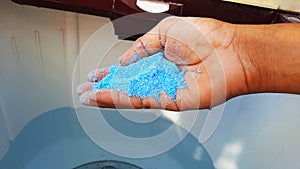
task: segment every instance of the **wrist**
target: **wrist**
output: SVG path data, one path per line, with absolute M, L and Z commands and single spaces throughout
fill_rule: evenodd
M 299 25 L 295 24 L 271 24 L 269 25 L 237 25 L 236 34 L 237 39 L 236 43 L 238 55 L 242 61 L 242 64 L 246 71 L 249 88 L 249 93 L 266 92 L 275 92 L 300 93 L 298 85 L 300 82 L 300 72 L 299 68 L 300 64 L 300 52 L 297 46 L 300 42 L 299 38 L 300 36 Z
M 265 42 L 268 41 L 268 37 L 266 28 L 262 25 L 236 25 L 235 38 L 236 39 L 235 44 L 235 49 L 244 71 L 245 79 L 247 87 L 247 93 L 253 93 L 262 92 L 268 88 L 268 83 L 274 80 L 270 79 L 267 79 L 267 77 L 274 77 L 272 76 L 267 76 L 268 72 L 269 72 L 268 68 L 270 64 L 274 64 L 267 61 L 265 55 L 266 57 L 266 46 Z

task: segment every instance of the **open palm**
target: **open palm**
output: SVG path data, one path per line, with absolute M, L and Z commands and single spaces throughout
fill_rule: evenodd
M 137 40 L 129 50 L 121 57 L 120 62 L 121 66 L 126 66 L 157 52 L 162 50 L 167 60 L 174 62 L 181 70 L 186 70 L 184 77 L 188 88 L 177 90 L 176 101 L 172 100 L 166 93 L 160 93 L 160 102 L 150 97 L 145 98 L 133 97 L 128 97 L 127 92 L 105 89 L 93 90 L 93 82 L 99 81 L 109 73 L 109 68 L 96 70 L 90 73 L 88 78 L 89 82 L 83 84 L 78 87 L 78 91 L 82 104 L 89 106 L 93 106 L 115 108 L 154 108 L 172 110 L 181 110 L 207 108 L 221 103 L 235 96 L 249 92 L 247 85 L 247 73 L 244 68 L 243 64 L 244 58 L 240 58 L 238 52 L 238 48 L 236 44 L 234 35 L 235 29 L 234 25 L 212 19 L 202 18 L 188 18 L 170 17 L 165 19 L 149 32 Z

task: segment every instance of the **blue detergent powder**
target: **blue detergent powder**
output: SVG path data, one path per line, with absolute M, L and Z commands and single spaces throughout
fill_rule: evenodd
M 148 57 L 142 59 L 137 62 L 124 67 L 114 65 L 110 67 L 110 74 L 109 74 L 95 85 L 93 89 L 111 89 L 116 90 L 123 91 L 127 92 L 129 96 L 134 96 L 143 98 L 148 97 L 154 97 L 159 103 L 159 95 L 163 92 L 167 94 L 175 101 L 177 88 L 178 89 L 186 88 L 186 84 L 184 78 L 185 71 L 180 71 L 174 63 L 169 61 L 165 59 L 163 54 L 164 53 L 160 52 Z

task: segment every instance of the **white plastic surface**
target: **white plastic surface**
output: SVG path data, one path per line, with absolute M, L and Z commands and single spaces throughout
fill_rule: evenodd
M 12 139 L 16 136 L 23 127 L 33 118 L 37 116 L 42 112 L 69 104 L 67 83 L 68 83 L 65 71 L 64 39 L 63 34 L 65 19 L 65 13 L 52 10 L 47 10 L 25 6 L 16 5 L 9 1 L 5 0 L 0 2 L 0 57 L 1 85 L 3 101 L 5 106 L 5 115 L 7 118 L 7 123 Z
M 212 157 L 217 169 L 252 169 L 256 168 L 273 169 L 280 169 L 285 168 L 296 169 L 300 168 L 299 154 L 300 152 L 300 103 L 300 95 L 282 94 L 257 94 L 255 95 L 249 95 L 236 98 L 226 103 L 225 110 L 221 121 L 217 129 L 212 136 L 204 145 Z
M 95 17 L 67 12 L 14 4 L 9 0 L 0 0 L 0 85 L 1 89 L 0 94 L 3 99 L 3 104 L 6 108 L 2 112 L 6 118 L 6 123 L 0 123 L 0 152 L 4 152 L 8 145 L 6 133 L 7 131 L 10 140 L 14 139 L 26 124 L 42 113 L 55 108 L 66 106 L 72 106 L 72 90 L 71 92 L 73 67 L 81 47 L 93 33 L 110 20 L 106 18 Z
M 9 147 L 9 139 L 8 130 L 6 125 L 5 118 L 3 114 L 4 106 L 2 103 L 2 99 L 0 94 L 0 140 L 1 138 L 0 143 L 0 159 L 4 156 Z

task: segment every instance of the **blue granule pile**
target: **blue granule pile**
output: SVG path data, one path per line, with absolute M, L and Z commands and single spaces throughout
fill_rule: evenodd
M 94 88 L 97 89 L 110 89 L 122 91 L 126 91 L 129 96 L 134 96 L 143 98 L 148 97 L 152 97 L 159 101 L 160 101 L 159 97 L 160 93 L 164 92 L 168 94 L 170 98 L 172 98 L 175 102 L 177 88 L 178 89 L 186 88 L 186 84 L 184 78 L 185 71 L 180 71 L 174 63 L 169 61 L 165 59 L 162 52 L 160 52 L 150 56 L 142 59 L 137 62 L 124 67 L 114 65 L 110 67 L 110 74 L 97 83 Z

